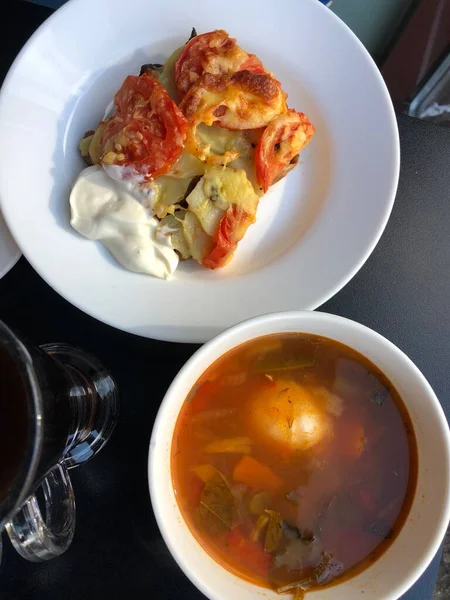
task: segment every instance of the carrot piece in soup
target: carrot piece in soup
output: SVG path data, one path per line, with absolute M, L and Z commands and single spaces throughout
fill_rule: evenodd
M 212 479 L 217 473 L 217 469 L 209 464 L 203 464 L 192 468 L 192 472 L 196 474 L 199 479 L 204 483 L 206 483 Z
M 256 491 L 265 491 L 276 492 L 281 488 L 282 484 L 281 479 L 267 466 L 250 456 L 243 456 L 234 469 L 233 474 L 233 478 L 237 483 L 241 483 L 247 485 L 252 489 Z
M 205 452 L 209 454 L 215 454 L 226 453 L 249 454 L 251 451 L 251 440 L 247 437 L 242 436 L 234 438 L 227 438 L 219 440 L 216 440 L 208 444 L 204 449 Z
M 261 574 L 267 573 L 272 557 L 266 552 L 264 550 L 261 545 L 245 537 L 238 528 L 234 528 L 227 536 L 227 541 L 229 546 L 233 553 L 233 555 L 237 561 L 249 569 L 257 572 Z

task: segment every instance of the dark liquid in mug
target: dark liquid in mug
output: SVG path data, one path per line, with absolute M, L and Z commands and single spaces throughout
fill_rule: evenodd
M 6 349 L 0 346 L 0 505 L 14 486 L 14 485 L 25 458 L 28 439 L 28 426 L 29 422 L 28 413 L 27 393 L 17 365 Z

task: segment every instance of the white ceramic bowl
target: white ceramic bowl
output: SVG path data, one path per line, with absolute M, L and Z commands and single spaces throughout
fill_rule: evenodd
M 241 320 L 274 311 L 316 308 L 341 289 L 365 262 L 381 236 L 392 208 L 399 174 L 399 141 L 396 119 L 387 88 L 371 57 L 348 27 L 317 0 L 284 0 L 274 11 L 274 2 L 231 0 L 222 3 L 201 0 L 70 0 L 37 30 L 19 54 L 2 86 L 0 97 L 0 138 L 8 141 L 0 146 L 0 202 L 7 224 L 29 263 L 57 292 L 80 309 L 106 323 L 134 334 L 171 341 L 204 342 Z M 124 270 L 99 243 L 86 240 L 70 227 L 68 199 L 71 187 L 84 165 L 78 149 L 79 138 L 98 123 L 127 74 L 137 73 L 143 63 L 162 62 L 188 38 L 192 25 L 201 33 L 224 27 L 245 49 L 256 54 L 281 82 L 289 97 L 289 105 L 307 114 L 318 131 L 302 154 L 299 167 L 271 189 L 258 208 L 257 222 L 250 228 L 229 265 L 213 272 L 184 260 L 170 282 Z
M 170 456 L 173 431 L 179 411 L 190 389 L 206 368 L 227 351 L 246 341 L 263 335 L 281 332 L 303 332 L 321 335 L 341 342 L 353 348 L 368 358 L 382 370 L 394 385 L 404 400 L 413 423 L 417 441 L 419 460 L 417 489 L 411 510 L 403 529 L 390 547 L 375 564 L 357 576 L 336 586 L 314 592 L 310 596 L 315 600 L 361 600 L 363 590 L 365 600 L 393 600 L 399 598 L 422 574 L 438 549 L 446 530 L 450 515 L 450 435 L 445 415 L 432 389 L 424 377 L 408 357 L 384 337 L 358 323 L 333 315 L 317 312 L 288 312 L 259 317 L 242 323 L 226 331 L 199 349 L 179 372 L 167 392 L 156 419 L 150 444 L 149 463 L 149 481 L 152 504 L 160 530 L 172 554 L 187 576 L 211 600 L 254 600 L 263 596 L 271 600 L 281 598 L 274 592 L 261 588 L 237 578 L 218 564 L 204 551 L 188 529 L 179 510 L 173 490 L 170 468 Z

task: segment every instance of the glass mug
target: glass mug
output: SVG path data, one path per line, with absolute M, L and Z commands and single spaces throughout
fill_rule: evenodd
M 14 547 L 22 557 L 35 562 L 46 560 L 62 554 L 69 546 L 73 538 L 75 522 L 75 501 L 68 470 L 81 464 L 93 456 L 105 445 L 112 433 L 118 417 L 118 393 L 113 379 L 96 358 L 76 348 L 62 344 L 49 344 L 34 348 L 26 343 L 0 321 L 0 533 L 5 528 Z

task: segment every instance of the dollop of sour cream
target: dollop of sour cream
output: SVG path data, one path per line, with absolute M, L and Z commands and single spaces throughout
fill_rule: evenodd
M 71 217 L 71 226 L 89 240 L 100 240 L 122 266 L 131 271 L 153 275 L 159 278 L 166 279 L 172 275 L 178 266 L 179 258 L 172 246 L 170 235 L 158 229 L 159 220 L 151 213 L 151 190 L 142 193 L 134 183 L 112 179 L 101 166 L 95 165 L 83 170 L 75 182 L 70 195 Z

